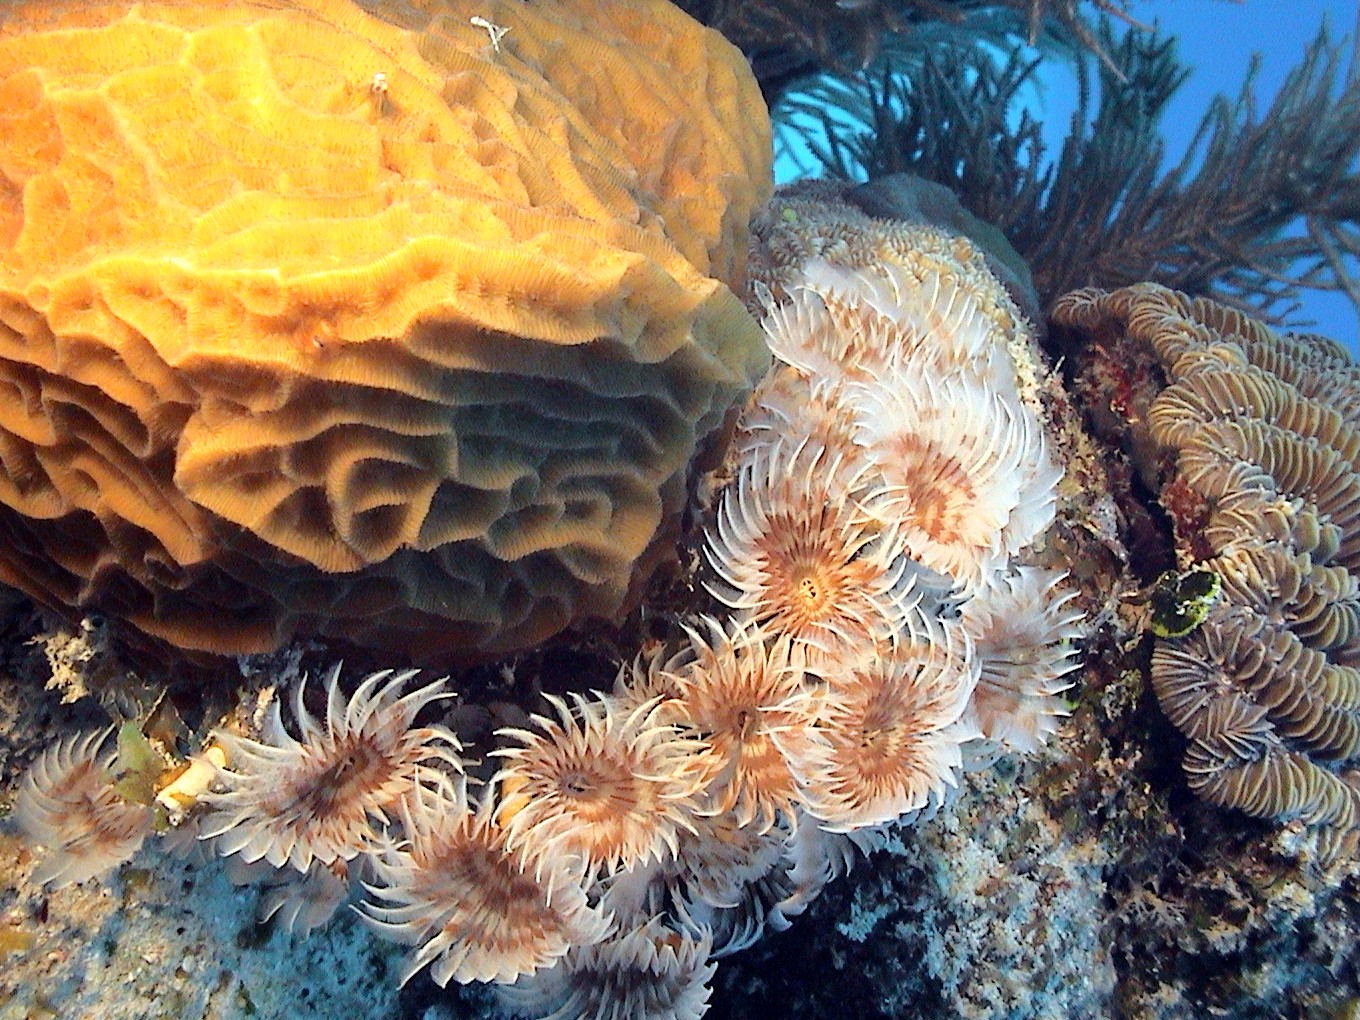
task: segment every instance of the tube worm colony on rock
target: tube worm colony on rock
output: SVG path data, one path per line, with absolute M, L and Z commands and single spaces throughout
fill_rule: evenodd
M 1021 381 L 1015 358 L 1031 358 L 1024 324 L 969 242 L 918 226 L 869 219 L 834 201 L 790 198 L 758 225 L 763 252 L 806 243 L 817 254 L 763 270 L 764 319 L 780 357 L 739 420 L 728 482 L 706 528 L 709 581 L 724 615 L 692 617 L 681 644 L 622 665 L 613 691 L 551 701 L 552 713 L 500 731 L 499 767 L 482 786 L 469 779 L 453 734 L 414 719 L 445 696 L 443 681 L 402 692 L 412 674 L 369 676 L 347 700 L 335 673 L 327 684 L 325 714 L 314 718 L 296 687 L 288 722 L 275 701 L 256 739 L 223 732 L 215 741 L 229 756 L 219 784 L 183 825 L 223 855 L 273 866 L 261 907 L 306 930 L 353 892 L 375 932 L 414 946 L 400 972 L 403 982 L 427 966 L 435 982 L 490 981 L 505 987 L 505 1005 L 528 1016 L 606 1016 L 630 1003 L 650 1003 L 648 1016 L 701 1016 L 715 960 L 790 922 L 856 854 L 949 802 L 965 767 L 981 768 L 1005 752 L 1036 749 L 1055 729 L 1080 627 L 1058 573 L 1039 564 L 1061 471 L 1044 436 L 1043 410 Z M 841 372 L 827 376 L 809 368 L 831 349 Z M 875 418 L 892 404 L 891 430 Z
M 98 606 L 157 645 L 218 654 L 272 648 L 295 634 L 336 637 L 386 650 L 497 654 L 631 604 L 679 518 L 696 449 L 750 389 L 705 531 L 701 583 L 671 645 L 622 664 L 611 692 L 576 693 L 499 734 L 495 770 L 477 774 L 439 712 L 456 683 L 383 670 L 350 687 L 334 670 L 317 713 L 302 682 L 253 724 L 224 727 L 186 768 L 140 758 L 134 792 L 97 734 L 56 746 L 25 778 L 21 821 L 50 854 L 42 878 L 77 881 L 116 867 L 154 830 L 216 850 L 239 878 L 264 882 L 259 912 L 305 932 L 352 899 L 374 932 L 412 946 L 399 977 L 502 985 L 507 1007 L 532 1016 L 700 1016 L 716 959 L 790 923 L 855 856 L 954 797 L 963 770 L 1038 747 L 1056 730 L 1082 627 L 1044 545 L 1063 468 L 1049 438 L 1031 330 L 972 242 L 936 229 L 863 215 L 829 190 L 785 193 L 760 211 L 748 268 L 748 219 L 769 192 L 769 133 L 757 92 L 739 55 L 664 4 L 477 4 L 485 29 L 431 1 L 391 5 L 392 21 L 339 0 L 272 4 L 14 5 L 0 24 L 0 83 L 25 101 L 23 187 L 12 192 L 0 293 L 0 379 L 16 397 L 4 403 L 1 577 L 69 613 Z M 215 160 L 163 129 L 193 117 Z M 105 217 L 84 215 L 109 178 L 118 184 Z M 316 144 L 289 143 L 302 122 Z

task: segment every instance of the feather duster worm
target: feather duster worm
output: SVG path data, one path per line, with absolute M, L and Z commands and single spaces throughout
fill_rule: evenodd
M 360 912 L 380 935 L 417 946 L 399 971 L 402 985 L 428 964 L 432 979 L 443 988 L 449 980 L 509 982 L 555 962 L 573 947 L 596 943 L 608 933 L 612 919 L 588 903 L 579 861 L 564 852 L 514 853 L 507 847 L 506 831 L 495 823 L 496 803 L 485 796 L 475 808 L 469 804 L 465 779 L 440 781 L 437 788 L 417 784 L 399 808 L 406 843 L 387 846 L 372 859 L 375 877 L 364 886 L 376 900 L 361 903 Z
M 760 384 L 742 415 L 733 445 L 738 463 L 747 464 L 765 448 L 781 443 L 804 443 L 809 451 L 822 450 L 830 457 L 837 457 L 841 468 L 849 478 L 863 471 L 867 464 L 864 452 L 855 442 L 855 420 L 853 411 L 845 402 L 839 389 L 815 385 L 786 366 L 776 366 Z
M 789 301 L 770 309 L 762 323 L 774 355 L 820 386 L 836 386 L 851 382 L 870 383 L 883 377 L 889 360 L 923 354 L 933 375 L 962 368 L 977 372 L 989 366 L 990 351 L 1001 338 L 996 324 L 981 312 L 969 288 L 957 279 L 932 270 L 918 281 L 902 267 L 884 261 L 867 270 L 854 270 L 814 258 L 802 267 L 798 284 L 793 287 Z
M 720 814 L 731 811 L 738 826 L 756 823 L 759 830 L 771 828 L 780 816 L 790 817 L 798 794 L 783 749 L 798 749 L 808 738 L 816 706 L 815 695 L 803 685 L 803 671 L 792 658 L 793 647 L 787 637 L 767 642 L 760 628 L 751 624 L 728 627 L 710 617 L 702 618 L 708 636 L 689 628 L 692 659 L 680 672 L 679 712 L 710 746 L 716 771 L 705 810 Z
M 351 880 L 348 862 L 338 861 L 330 866 L 317 861 L 304 875 L 290 870 L 276 869 L 266 878 L 257 913 L 259 923 L 263 924 L 275 918 L 289 932 L 304 935 L 328 922 L 349 897 Z
M 860 411 L 858 436 L 887 485 L 886 493 L 874 504 L 874 513 L 900 527 L 909 554 L 931 568 L 974 586 L 1002 565 L 1010 551 L 1003 542 L 1003 531 L 1021 502 L 1033 462 L 1044 457 L 1042 434 L 1033 418 L 982 385 L 958 376 L 940 378 L 909 364 L 897 364 L 891 378 L 856 388 L 853 397 Z
M 28 839 L 49 849 L 33 873 L 33 881 L 57 888 L 101 876 L 133 857 L 153 828 L 153 812 L 147 804 L 128 800 L 117 790 L 115 770 L 119 750 L 109 744 L 114 727 L 100 731 L 77 733 L 46 748 L 21 780 L 12 817 Z
M 679 864 L 670 884 L 671 896 L 692 908 L 698 903 L 721 909 L 734 909 L 741 903 L 746 887 L 762 879 L 780 865 L 789 833 L 787 828 L 778 826 L 763 830 L 755 826 L 737 824 L 735 816 L 730 814 L 709 814 L 696 819 L 693 831 L 681 834 Z
M 767 241 L 782 299 L 758 281 L 757 290 L 767 308 L 762 325 L 780 365 L 757 393 L 757 405 L 747 416 L 746 451 L 787 420 L 790 434 L 835 443 L 844 417 L 827 409 L 850 413 L 858 467 L 867 460 L 883 524 L 901 528 L 909 556 L 967 586 L 980 583 L 1052 523 L 1055 486 L 1062 473 L 1050 454 L 1033 401 L 1023 400 L 1010 345 L 1025 334 L 1003 289 L 958 240 L 898 223 L 878 230 L 852 212 L 842 221 L 836 211 L 806 208 Z M 800 248 L 810 255 L 795 267 L 782 262 Z
M 885 826 L 852 829 L 845 832 L 832 832 L 817 824 L 798 824 L 783 846 L 783 861 L 790 890 L 786 896 L 771 907 L 766 920 L 778 930 L 785 930 L 791 923 L 791 919 L 803 913 L 831 881 L 849 873 L 854 864 L 856 849 L 866 854 L 886 844 Z
M 216 735 L 231 764 L 219 775 L 224 790 L 203 795 L 208 811 L 202 822 L 201 838 L 213 838 L 221 855 L 239 854 L 247 863 L 265 859 L 272 865 L 307 872 L 315 861 L 325 864 L 351 859 L 374 843 L 378 826 L 388 823 L 390 811 L 421 775 L 435 776 L 431 766 L 461 772 L 460 745 L 453 733 L 441 726 L 414 727 L 415 718 L 426 705 L 450 697 L 441 679 L 401 695 L 401 689 L 416 673 L 381 671 L 365 679 L 348 702 L 340 690 L 338 667 L 327 680 L 325 719 L 314 718 L 304 706 L 304 681 L 293 690 L 292 717 L 298 731 L 297 739 L 284 726 L 279 701 L 273 702 L 260 741 L 229 733 Z
M 713 937 L 705 932 L 692 937 L 668 927 L 657 917 L 639 927 L 589 946 L 573 950 L 562 962 L 500 990 L 500 998 L 513 1014 L 552 1020 L 697 1020 L 706 1013 L 710 990 L 708 984 L 717 968 L 710 958 Z
M 962 743 L 973 731 L 958 724 L 977 681 L 977 661 L 966 644 L 957 647 L 943 644 L 900 645 L 888 655 L 871 657 L 830 679 L 813 738 L 787 755 L 800 781 L 806 810 L 831 831 L 844 831 L 890 822 L 939 800 L 957 783 Z
M 817 447 L 779 443 L 755 453 L 724 496 L 705 551 L 719 580 L 709 587 L 714 596 L 739 613 L 738 619 L 755 621 L 768 629 L 829 656 L 854 655 L 903 634 L 928 634 L 935 602 L 950 586 L 947 580 L 936 579 L 906 557 L 892 532 L 867 524 L 855 494 L 860 488 L 860 477 L 847 475 L 836 455 Z
M 698 617 L 683 651 L 653 649 L 620 670 L 613 694 L 549 699 L 554 711 L 500 734 L 500 768 L 484 795 L 470 801 L 455 738 L 443 727 L 415 727 L 417 713 L 445 695 L 441 682 L 401 694 L 410 674 L 375 674 L 348 700 L 331 676 L 322 719 L 309 715 L 296 688 L 288 728 L 276 703 L 260 738 L 220 737 L 230 760 L 202 821 L 230 861 L 275 865 L 263 909 L 296 929 L 317 924 L 363 875 L 360 913 L 377 933 L 414 946 L 399 973 L 403 983 L 427 966 L 434 982 L 514 982 L 511 1007 L 551 1016 L 687 1020 L 704 1012 L 713 959 L 790 922 L 862 849 L 881 844 L 883 825 L 924 816 L 944 800 L 962 766 L 961 745 L 977 731 L 964 709 L 990 661 L 990 687 L 1004 688 L 1004 670 L 1043 661 L 1039 703 L 1068 665 L 1063 644 L 1074 622 L 1058 599 L 1039 623 L 1019 611 L 1025 584 L 1047 572 L 1005 574 L 1017 544 L 1051 510 L 1053 473 L 1034 408 L 1018 398 L 1019 383 L 1001 384 L 1006 324 L 942 267 L 812 267 L 791 308 L 767 320 L 785 358 L 744 420 L 736 482 L 721 499 L 707 549 L 714 595 L 732 611 L 728 620 Z M 981 518 L 958 554 L 934 559 L 967 582 L 973 617 L 959 621 L 953 580 L 917 561 L 913 545 L 934 523 L 971 514 Z M 979 486 L 956 499 L 910 442 L 923 435 Z M 1035 711 L 1030 689 L 1016 681 L 1018 709 L 1001 698 L 998 713 Z M 809 353 L 794 350 L 797 331 L 816 330 Z M 992 584 L 993 617 L 982 616 Z
M 613 872 L 677 853 L 677 834 L 690 826 L 699 791 L 708 779 L 700 742 L 683 736 L 679 728 L 665 723 L 659 698 L 628 708 L 600 695 L 591 700 L 575 694 L 575 711 L 561 699 L 548 696 L 558 719 L 533 716 L 537 731 L 509 728 L 497 732 L 518 744 L 491 752 L 508 762 L 495 779 L 503 792 L 498 822 L 508 827 L 508 846 L 575 854 L 583 859 L 589 874 Z
M 1072 686 L 1067 677 L 1078 666 L 1072 642 L 1085 635 L 1078 624 L 1083 615 L 1069 604 L 1074 594 L 1059 587 L 1064 575 L 1032 567 L 1017 567 L 975 594 L 962 608 L 963 626 L 972 638 L 981 673 L 968 708 L 968 716 L 984 738 L 1007 751 L 1028 752 L 1039 749 L 1069 712 L 1059 694 Z

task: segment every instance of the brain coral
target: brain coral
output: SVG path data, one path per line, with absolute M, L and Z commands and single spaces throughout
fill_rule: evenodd
M 1360 752 L 1360 401 L 1360 370 L 1340 347 L 1320 337 L 1280 334 L 1225 306 L 1145 283 L 1108 294 L 1083 290 L 1061 299 L 1054 320 L 1086 331 L 1105 343 L 1133 343 L 1154 352 L 1167 381 L 1147 407 L 1134 412 L 1147 430 L 1135 450 L 1176 526 L 1179 566 L 1213 574 L 1218 598 L 1208 604 L 1201 626 L 1159 639 L 1152 660 L 1152 681 L 1164 713 L 1190 739 L 1184 762 L 1190 786 L 1206 799 L 1262 817 L 1295 818 L 1320 827 L 1327 847 L 1353 844 L 1360 826 L 1360 780 L 1352 767 Z
M 769 128 L 760 95 L 739 52 L 662 1 L 371 3 L 374 14 L 345 0 L 6 4 L 0 25 L 0 578 L 52 606 L 99 610 L 179 648 L 226 654 L 268 649 L 301 632 L 432 654 L 469 646 L 491 652 L 528 645 L 580 618 L 616 615 L 655 559 L 682 505 L 690 459 L 768 362 L 759 329 L 740 303 L 750 212 L 771 187 Z

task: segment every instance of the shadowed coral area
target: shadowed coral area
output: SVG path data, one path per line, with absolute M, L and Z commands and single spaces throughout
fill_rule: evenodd
M 1147 283 L 1112 292 L 1077 291 L 1060 300 L 1053 318 L 1108 344 L 1133 343 L 1155 354 L 1167 384 L 1129 414 L 1143 423 L 1134 453 L 1176 528 L 1179 567 L 1212 577 L 1183 626 L 1165 626 L 1152 657 L 1152 682 L 1164 713 L 1190 740 L 1183 762 L 1190 787 L 1207 800 L 1254 814 L 1320 826 L 1329 852 L 1354 847 L 1360 826 L 1360 788 L 1353 765 L 1360 752 L 1360 549 L 1360 417 L 1357 413 L 1360 371 L 1341 347 L 1322 337 L 1280 334 L 1234 309 Z
M 230 654 L 272 649 L 294 634 L 320 634 L 427 656 L 460 649 L 483 654 L 528 646 L 579 619 L 617 615 L 655 558 L 682 505 L 689 460 L 768 362 L 758 327 L 741 305 L 749 213 L 771 188 L 769 131 L 758 89 L 736 50 L 665 3 L 370 4 L 373 13 L 341 0 L 267 3 L 9 4 L 0 27 L 0 434 L 0 578 L 52 606 L 103 610 L 154 639 L 192 650 Z

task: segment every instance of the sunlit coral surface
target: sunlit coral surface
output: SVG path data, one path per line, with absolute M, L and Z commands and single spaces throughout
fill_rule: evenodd
M 0 17 L 0 578 L 52 606 L 102 610 L 156 640 L 216 654 L 268 650 L 298 632 L 423 653 L 523 648 L 583 617 L 615 615 L 646 573 L 680 508 L 690 458 L 767 362 L 758 329 L 730 288 L 743 288 L 748 216 L 770 188 L 770 134 L 759 92 L 739 52 L 665 3 L 372 3 L 370 11 L 344 0 L 266 3 L 14 3 Z

